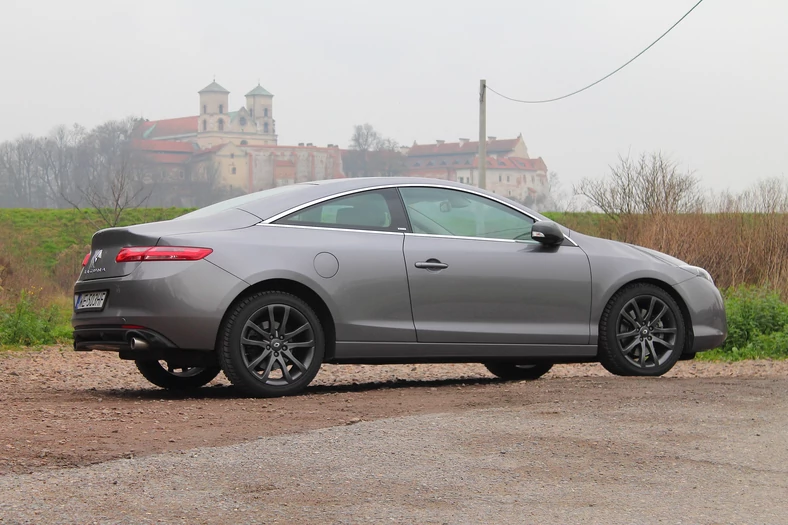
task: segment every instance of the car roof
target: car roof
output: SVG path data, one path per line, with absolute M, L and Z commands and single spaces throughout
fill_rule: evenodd
M 495 200 L 502 201 L 535 217 L 544 220 L 544 217 L 521 204 L 486 190 L 453 181 L 439 179 L 418 177 L 359 177 L 305 182 L 261 191 L 221 202 L 182 216 L 186 218 L 209 215 L 230 208 L 240 209 L 265 220 L 300 206 L 347 192 L 393 186 L 427 186 L 450 187 L 486 196 Z

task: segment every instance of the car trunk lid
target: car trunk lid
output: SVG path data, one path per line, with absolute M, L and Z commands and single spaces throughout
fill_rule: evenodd
M 127 276 L 142 262 L 136 261 L 117 263 L 116 258 L 121 249 L 129 247 L 157 246 L 161 238 L 166 235 L 224 231 L 249 227 L 260 222 L 260 218 L 242 210 L 230 209 L 211 216 L 183 220 L 148 223 L 125 227 L 119 227 L 100 230 L 94 234 L 91 244 L 91 251 L 82 270 L 79 280 L 84 281 Z

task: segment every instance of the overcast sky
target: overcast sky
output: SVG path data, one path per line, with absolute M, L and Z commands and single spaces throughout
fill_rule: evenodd
M 687 11 L 697 0 L 518 0 L 452 1 L 288 0 L 164 0 L 124 2 L 112 0 L 1 0 L 0 5 L 0 53 L 3 79 L 0 85 L 0 141 L 25 133 L 44 134 L 57 124 L 77 122 L 88 127 L 109 119 L 133 115 L 156 119 L 198 114 L 198 91 L 214 79 L 230 91 L 231 110 L 243 105 L 243 95 L 259 82 L 272 93 L 280 145 L 302 142 L 347 144 L 354 124 L 370 122 L 383 134 L 405 144 L 478 137 L 478 82 L 485 77 L 491 87 L 517 98 L 553 97 L 578 88 L 611 71 L 640 51 Z M 646 54 L 612 78 L 586 92 L 563 101 L 538 106 L 515 104 L 489 94 L 487 133 L 504 139 L 522 133 L 533 157 L 541 156 L 568 186 L 586 176 L 602 176 L 620 152 L 660 149 L 700 175 L 707 187 L 741 189 L 755 179 L 788 174 L 788 3 L 783 0 L 705 0 L 689 17 Z

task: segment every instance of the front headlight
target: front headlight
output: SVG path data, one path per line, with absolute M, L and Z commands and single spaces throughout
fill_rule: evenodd
M 704 269 L 700 267 L 688 265 L 682 265 L 681 268 L 706 279 L 713 284 L 714 282 L 712 277 L 709 272 Z

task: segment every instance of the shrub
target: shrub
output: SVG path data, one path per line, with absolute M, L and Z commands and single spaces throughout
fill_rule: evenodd
M 788 304 L 782 301 L 778 292 L 767 287 L 738 286 L 724 291 L 728 327 L 728 337 L 723 347 L 715 351 L 698 354 L 705 359 L 718 359 L 733 360 L 767 358 L 788 358 Z
M 764 287 L 754 287 L 743 286 L 727 290 L 725 294 L 727 315 L 729 327 L 729 336 L 725 347 L 731 349 L 735 347 L 741 348 L 745 346 L 759 335 L 768 335 L 788 329 L 788 304 L 782 302 L 777 292 Z
M 62 304 L 51 304 L 47 306 L 39 306 L 36 302 L 36 292 L 23 289 L 15 303 L 0 310 L 0 345 L 18 345 L 29 346 L 45 344 L 66 343 L 71 337 L 71 331 L 68 321 L 68 310 L 64 308 Z

